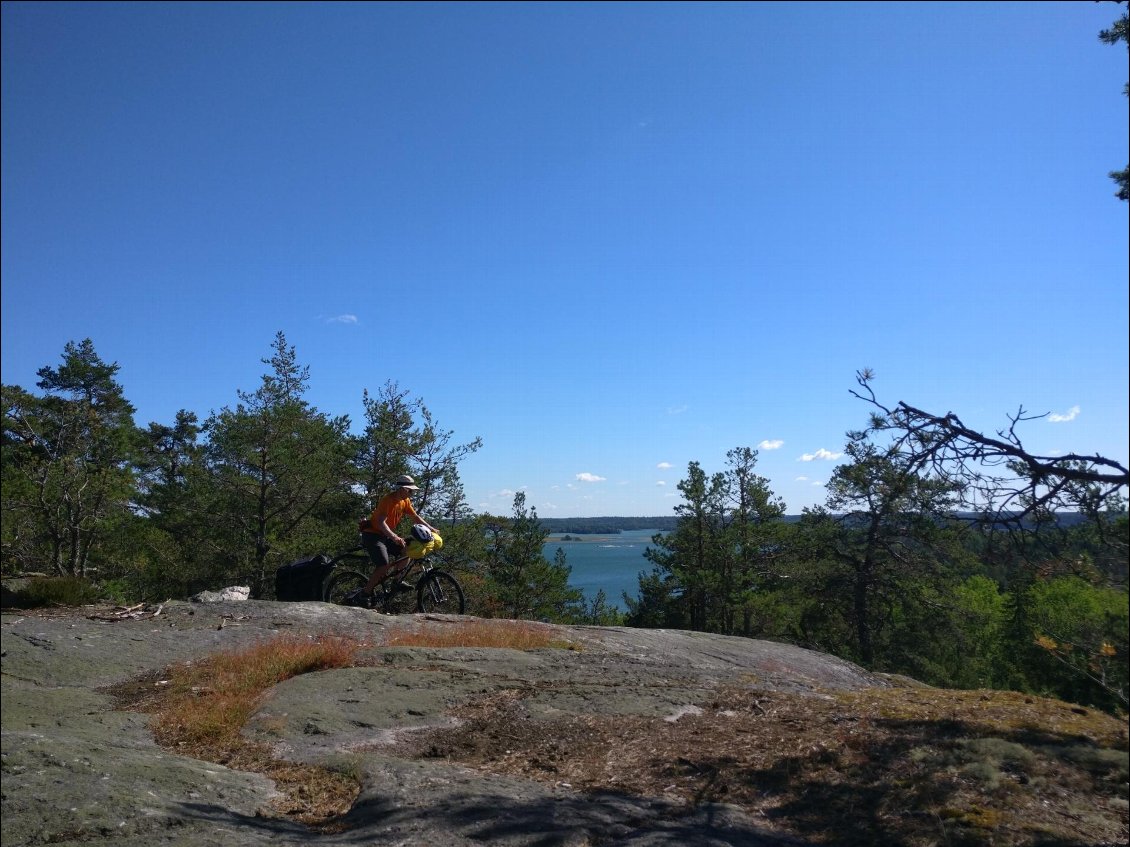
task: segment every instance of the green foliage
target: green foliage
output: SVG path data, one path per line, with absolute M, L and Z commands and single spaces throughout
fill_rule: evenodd
M 959 540 L 950 519 L 958 486 L 949 480 L 925 475 L 896 452 L 878 448 L 858 432 L 851 433 L 844 452 L 852 461 L 836 468 L 828 485 L 827 508 L 835 514 L 836 531 L 828 536 L 830 543 L 823 554 L 839 575 L 830 581 L 847 589 L 828 595 L 833 602 L 837 596 L 851 605 L 844 615 L 852 621 L 859 658 L 864 664 L 873 665 L 878 655 L 876 644 L 885 626 L 898 623 L 897 611 L 929 609 L 928 598 L 952 572 L 952 561 L 960 552 Z
M 620 626 L 624 624 L 624 614 L 614 607 L 609 607 L 606 592 L 601 588 L 591 602 L 582 598 L 576 612 L 571 617 L 559 622 L 598 626 Z
M 1093 584 L 1075 575 L 1064 575 L 1034 581 L 1027 590 L 1028 621 L 1034 642 L 1041 649 L 1031 652 L 1027 675 L 1032 685 L 1070 700 L 1104 707 L 1127 706 L 1128 682 L 1127 676 L 1128 634 L 1130 623 L 1126 592 Z M 1064 669 L 1071 673 L 1065 677 Z
M 6 573 L 45 570 L 61 575 L 82 576 L 97 559 L 97 550 L 113 528 L 129 511 L 134 488 L 132 464 L 137 438 L 132 409 L 115 378 L 120 366 L 101 361 L 88 338 L 79 344 L 67 343 L 59 368 L 45 367 L 39 370 L 41 395 L 36 396 L 17 386 L 3 386 L 3 566 Z
M 138 598 L 154 600 L 185 596 L 233 582 L 226 570 L 226 556 L 222 555 L 223 538 L 210 517 L 209 479 L 203 464 L 204 445 L 199 442 L 202 431 L 195 413 L 178 410 L 172 427 L 152 422 L 142 433 L 138 470 L 138 505 L 141 513 L 132 531 L 124 536 L 129 539 L 129 547 L 117 550 L 118 569 L 122 580 Z
M 680 485 L 679 525 L 670 535 L 657 536 L 646 554 L 654 569 L 639 575 L 639 596 L 627 600 L 626 623 L 633 626 L 700 629 L 782 639 L 939 686 L 1020 689 L 1114 710 L 1126 708 L 1127 668 L 1126 516 L 1120 501 L 1104 498 L 1107 509 L 1064 521 L 1054 516 L 1000 533 L 992 523 L 978 528 L 958 519 L 954 510 L 964 494 L 959 480 L 935 474 L 929 462 L 915 462 L 912 454 L 881 448 L 860 432 L 849 434 L 846 463 L 837 467 L 828 486 L 827 507 L 806 511 L 799 522 L 784 522 L 764 481 L 752 474 L 752 451 L 730 451 L 727 471 L 709 476 L 693 461 Z
M 945 652 L 946 682 L 955 686 L 969 689 L 1007 687 L 1009 657 L 1005 645 L 1008 610 L 1007 596 L 996 582 L 983 575 L 974 575 L 954 587 L 953 594 L 954 628 L 956 638 Z
M 39 577 L 29 579 L 23 587 L 14 594 L 14 605 L 21 608 L 39 608 L 59 606 L 78 606 L 92 604 L 100 598 L 100 591 L 87 579 L 75 576 L 63 576 L 61 577 Z
M 626 625 L 644 628 L 686 628 L 682 607 L 682 589 L 675 576 L 660 563 L 649 572 L 640 572 L 638 595 L 634 599 L 624 592 L 623 599 L 628 609 L 625 619 Z M 650 558 L 664 555 L 661 551 L 649 550 L 646 555 Z
M 787 529 L 783 521 L 785 503 L 772 493 L 766 479 L 754 473 L 758 452 L 745 447 L 728 451 L 726 470 L 708 477 L 697 462 L 689 463 L 687 476 L 678 487 L 685 500 L 674 509 L 679 520 L 673 532 L 656 535 L 644 556 L 655 565 L 650 575 L 641 574 L 639 600 L 626 599 L 629 609 L 627 619 L 632 625 L 671 626 L 730 634 L 754 634 L 759 593 L 775 577 L 771 563 L 780 556 Z
M 726 471 L 709 476 L 693 461 L 679 487 L 685 501 L 675 508 L 681 520 L 675 532 L 657 538 L 645 555 L 656 566 L 650 574 L 641 574 L 639 600 L 628 602 L 631 625 L 679 627 L 725 633 L 783 637 L 881 668 L 918 662 L 923 673 L 939 659 L 924 652 L 923 623 L 944 624 L 939 597 L 961 557 L 960 540 L 946 518 L 954 488 L 943 480 L 925 478 L 855 433 L 846 449 L 852 462 L 837 469 L 829 486 L 829 510 L 811 510 L 798 525 L 784 522 L 784 504 L 770 492 L 767 480 L 755 474 L 756 451 L 741 448 L 728 452 Z
M 572 620 L 582 613 L 583 593 L 568 585 L 570 571 L 564 552 L 559 548 L 552 563 L 543 555 L 543 546 L 548 533 L 542 526 L 533 507 L 526 507 L 525 493 L 519 492 L 514 496 L 512 516 L 508 518 L 485 516 L 479 520 L 485 536 L 480 576 L 485 586 L 484 606 L 475 606 L 483 616 L 554 621 Z
M 416 509 L 420 514 L 434 516 L 434 521 L 445 520 L 451 526 L 471 516 L 458 471 L 459 463 L 482 447 L 480 437 L 464 444 L 452 444 L 453 432 L 441 429 L 422 400 L 413 397 L 394 382 L 387 382 L 374 398 L 366 390 L 363 396 L 366 424 L 360 440 L 356 460 L 360 479 L 365 487 L 365 500 L 370 511 L 389 489 L 390 483 L 402 474 L 411 474 L 420 488 Z
M 1115 21 L 1110 29 L 1101 31 L 1099 35 L 1100 40 L 1107 44 L 1114 45 L 1125 43 L 1130 51 L 1130 19 L 1126 11 Z M 1112 171 L 1109 175 L 1115 181 L 1119 188 L 1115 195 L 1121 200 L 1130 202 L 1130 164 L 1125 169 L 1118 171 Z M 1124 86 L 1124 94 L 1130 97 L 1130 82 Z
M 674 509 L 680 519 L 677 529 L 669 534 L 658 534 L 652 539 L 656 547 L 645 550 L 645 557 L 654 563 L 657 580 L 673 582 L 673 589 L 668 595 L 676 607 L 663 613 L 668 620 L 677 620 L 682 628 L 706 631 L 710 619 L 716 615 L 720 568 L 715 566 L 720 552 L 720 538 L 724 523 L 724 478 L 721 473 L 709 477 L 697 462 L 690 462 L 687 477 L 677 485 L 685 500 Z M 647 609 L 647 615 L 656 616 L 656 611 Z
M 352 445 L 348 436 L 348 417 L 331 418 L 312 407 L 304 400 L 309 378 L 308 369 L 299 365 L 293 347 L 288 346 L 282 333 L 277 333 L 271 358 L 263 361 L 270 367 L 256 392 L 238 392 L 240 402 L 211 415 L 203 426 L 208 439 L 199 471 L 188 485 L 196 512 L 207 520 L 207 540 L 226 557 L 225 565 L 238 584 L 250 585 L 254 596 L 268 596 L 276 567 L 322 545 L 334 532 L 328 527 L 348 524 L 357 510 L 357 498 L 350 490 Z
M 237 391 L 238 402 L 199 421 L 195 413 L 181 409 L 172 424 L 152 423 L 142 431 L 133 426 L 132 410 L 115 378 L 119 366 L 100 361 L 90 341 L 66 345 L 61 366 L 40 370 L 42 397 L 15 386 L 3 386 L 2 543 L 4 574 L 44 571 L 60 574 L 96 574 L 123 599 L 161 600 L 233 584 L 250 584 L 256 597 L 269 596 L 276 566 L 316 551 L 341 550 L 356 544 L 356 518 L 366 506 L 361 489 L 386 491 L 390 480 L 379 475 L 412 472 L 426 490 L 418 508 L 434 508 L 454 523 L 469 515 L 457 464 L 482 443 L 453 444 L 452 433 L 441 429 L 423 404 L 389 383 L 375 401 L 366 393 L 367 428 L 361 437 L 349 433 L 349 418 L 326 415 L 305 400 L 310 374 L 279 332 L 257 391 Z

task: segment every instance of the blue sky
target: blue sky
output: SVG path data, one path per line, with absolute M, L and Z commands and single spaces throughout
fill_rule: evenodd
M 281 329 L 311 372 L 311 401 L 324 411 L 361 420 L 361 392 L 394 380 L 423 400 L 458 440 L 482 436 L 484 448 L 462 466 L 474 507 L 504 512 L 519 488 L 543 516 L 670 514 L 688 460 L 719 471 L 730 447 L 760 447 L 759 468 L 794 512 L 819 501 L 848 431 L 864 424 L 869 408 L 849 395 L 858 368 L 874 368 L 879 397 L 961 415 L 972 426 L 995 430 L 1018 408 L 1054 414 L 1021 430 L 1032 450 L 1095 453 L 1128 460 L 1128 218 L 1106 173 L 1127 163 L 1127 50 L 1097 40 L 1122 9 L 1110 3 L 398 4 L 3 3 L 2 381 L 33 388 L 38 367 L 56 364 L 67 341 L 91 338 L 103 359 L 116 362 L 139 423 L 170 422 L 181 407 L 205 417 L 257 386 L 274 334 Z

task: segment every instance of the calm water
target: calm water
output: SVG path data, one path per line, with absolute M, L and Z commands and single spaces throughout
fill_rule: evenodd
M 604 589 L 608 605 L 627 610 L 622 598 L 623 591 L 634 599 L 638 594 L 638 576 L 641 571 L 650 572 L 652 565 L 643 556 L 645 548 L 652 545 L 651 538 L 658 530 L 632 530 L 613 535 L 583 535 L 581 541 L 560 541 L 561 535 L 551 535 L 544 549 L 546 558 L 552 561 L 557 549 L 564 549 L 566 560 L 571 569 L 570 585 L 583 591 L 587 599 L 592 600 L 600 589 Z

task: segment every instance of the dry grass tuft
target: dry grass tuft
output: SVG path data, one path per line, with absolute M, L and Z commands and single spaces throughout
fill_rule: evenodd
M 579 649 L 566 640 L 552 627 L 526 621 L 494 620 L 441 623 L 429 622 L 423 626 L 409 630 L 393 631 L 386 640 L 386 646 L 399 647 L 460 647 L 503 648 L 529 650 L 546 648 Z
M 358 796 L 358 773 L 284 762 L 273 758 L 267 746 L 244 740 L 241 731 L 272 687 L 302 673 L 355 666 L 359 651 L 370 645 L 337 636 L 309 637 L 287 635 L 235 652 L 220 653 L 168 669 L 158 680 L 148 676 L 114 691 L 127 706 L 154 714 L 151 725 L 155 738 L 163 746 L 180 754 L 250 772 L 261 773 L 274 780 L 281 794 L 274 811 L 309 825 L 333 829 L 333 821 L 347 811 Z M 467 621 L 454 623 L 427 622 L 410 630 L 392 631 L 387 646 L 478 647 L 521 649 L 574 648 L 550 627 L 523 621 Z
M 365 644 L 348 638 L 283 636 L 238 652 L 217 654 L 170 669 L 161 681 L 161 695 L 155 698 L 150 690 L 120 691 L 119 696 L 131 696 L 134 707 L 153 713 L 152 728 L 157 742 L 180 754 L 250 772 L 261 773 L 273 779 L 281 792 L 275 811 L 311 825 L 323 825 L 348 810 L 358 793 L 357 775 L 276 760 L 266 746 L 244 740 L 240 732 L 272 686 L 303 673 L 351 666 Z
M 160 738 L 166 738 L 170 744 L 199 744 L 228 742 L 236 738 L 268 689 L 285 680 L 312 671 L 350 666 L 362 645 L 358 642 L 338 637 L 310 638 L 283 636 L 238 652 L 216 654 L 199 661 L 170 669 L 168 696 L 154 724 Z

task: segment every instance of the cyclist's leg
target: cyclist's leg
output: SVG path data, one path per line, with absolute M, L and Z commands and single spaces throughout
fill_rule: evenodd
M 413 589 L 415 586 L 405 581 L 411 566 L 412 559 L 407 555 L 403 555 L 398 558 L 390 565 L 389 572 L 395 574 L 400 581 L 399 586 L 400 589 Z
M 389 551 L 386 542 L 378 536 L 372 533 L 362 533 L 361 540 L 362 545 L 369 555 L 374 567 L 372 574 L 363 589 L 365 594 L 371 595 L 376 586 L 385 578 L 391 568 Z

